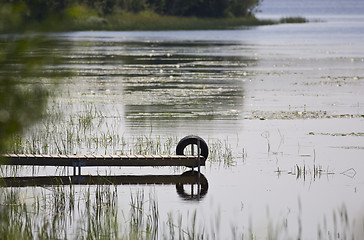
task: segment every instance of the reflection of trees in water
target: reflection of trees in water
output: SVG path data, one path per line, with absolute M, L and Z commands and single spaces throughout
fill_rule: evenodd
M 178 119 L 183 118 L 198 118 L 209 119 L 238 117 L 238 109 L 242 108 L 244 95 L 243 82 L 246 74 L 244 68 L 255 60 L 245 58 L 240 56 L 217 56 L 212 54 L 222 54 L 218 51 L 224 51 L 224 45 L 202 44 L 200 43 L 195 45 L 191 44 L 186 45 L 168 45 L 162 47 L 167 53 L 141 59 L 142 63 L 133 62 L 135 67 L 145 72 L 145 76 L 129 79 L 125 88 L 125 93 L 129 98 L 135 100 L 126 105 L 126 116 L 132 117 L 141 120 L 165 118 L 169 119 L 174 118 Z M 212 50 L 210 48 L 219 48 Z
M 108 96 L 118 97 L 125 107 L 125 116 L 143 122 L 152 119 L 179 119 L 184 118 L 217 119 L 236 118 L 240 116 L 244 100 L 244 88 L 243 83 L 247 78 L 246 67 L 255 64 L 256 60 L 244 56 L 245 46 L 240 43 L 228 42 L 190 41 L 164 42 L 136 42 L 94 41 L 86 42 L 82 41 L 76 41 L 71 55 L 65 57 L 69 63 L 68 68 L 72 68 L 77 74 L 77 80 L 80 86 L 79 90 L 83 88 L 87 91 L 93 90 L 98 94 L 103 94 L 107 91 Z

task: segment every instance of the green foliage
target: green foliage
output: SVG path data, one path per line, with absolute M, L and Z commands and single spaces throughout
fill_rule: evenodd
M 82 21 L 87 23 L 90 18 L 93 25 L 93 19 L 103 20 L 113 15 L 118 15 L 124 13 L 139 13 L 145 11 L 157 13 L 158 15 L 205 18 L 240 17 L 250 16 L 261 1 L 259 0 L 159 0 L 59 0 L 3 0 L 0 4 L 0 32 L 23 31 L 29 29 L 47 31 L 58 31 L 66 29 L 76 21 Z M 106 22 L 99 21 L 105 26 Z
M 57 74 L 48 67 L 57 63 L 57 58 L 54 52 L 58 43 L 56 41 L 45 38 L 39 35 L 25 35 L 9 35 L 0 37 L 0 153 L 5 152 L 9 146 L 9 139 L 16 133 L 20 133 L 26 128 L 43 117 L 49 94 L 56 82 L 52 80 Z M 8 4 L 0 5 L 1 20 L 0 31 L 9 26 L 20 26 L 26 11 L 24 3 L 12 4 Z M 47 70 L 43 66 L 48 66 Z M 39 1 L 43 4 L 45 2 Z
M 252 11 L 257 7 L 260 2 L 259 0 L 234 0 L 230 1 L 222 0 L 168 0 L 170 1 L 162 0 L 147 0 L 149 6 L 155 11 L 160 14 L 180 16 L 210 17 L 215 18 L 230 16 L 246 16 L 254 12 Z
M 56 43 L 39 37 L 14 37 L 2 38 L 0 42 L 0 122 L 0 152 L 4 152 L 7 147 L 9 138 L 14 134 L 19 132 L 41 118 L 45 109 L 49 92 L 54 83 L 49 82 L 49 77 L 53 77 L 54 73 L 48 74 L 42 67 L 46 64 L 56 64 L 54 56 L 51 52 Z
M 73 4 L 75 5 L 72 5 L 64 11 L 66 19 L 71 19 L 75 21 L 80 20 L 84 20 L 97 15 L 97 13 L 95 10 L 91 10 L 91 9 L 84 5 L 77 4 Z
M 55 85 L 56 81 L 60 75 L 52 69 L 53 65 L 58 64 L 59 59 L 56 50 L 59 46 L 59 42 L 45 37 L 38 34 L 27 34 L 21 31 L 26 29 L 28 24 L 35 24 L 36 20 L 41 20 L 51 13 L 64 8 L 68 4 L 68 0 L 57 0 L 53 1 L 41 0 L 34 1 L 30 0 L 19 1 L 15 0 L 3 0 L 0 4 L 0 32 L 5 32 L 15 30 L 23 33 L 16 35 L 0 35 L 0 154 L 8 151 L 14 134 L 21 134 L 23 130 L 27 128 L 44 116 L 48 98 Z M 43 22 L 39 25 L 48 25 Z
M 1 32 L 9 28 L 9 26 L 18 26 L 22 24 L 23 20 L 22 16 L 25 14 L 26 10 L 26 6 L 23 4 L 0 4 L 0 32 Z
M 238 16 L 237 17 L 252 15 L 254 12 L 256 8 L 260 3 L 260 0 L 232 0 L 229 5 L 228 8 L 228 12 L 234 16 Z
M 116 4 L 117 7 L 122 10 L 126 12 L 130 12 L 137 13 L 143 11 L 145 11 L 147 8 L 148 7 L 147 0 L 118 0 Z
M 98 11 L 100 16 L 102 16 L 107 15 L 112 13 L 116 2 L 115 0 L 78 0 L 80 1 L 75 1 L 73 2 L 78 2 L 79 4 L 83 4 L 90 8 Z

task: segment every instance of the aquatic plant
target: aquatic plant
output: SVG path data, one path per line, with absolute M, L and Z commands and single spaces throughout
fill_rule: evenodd
M 236 165 L 236 161 L 234 157 L 233 156 L 233 152 L 232 148 L 229 143 L 228 139 L 223 140 L 219 139 L 215 140 L 217 141 L 208 141 L 209 149 L 210 152 L 208 160 L 213 164 L 222 164 L 227 167 Z
M 305 164 L 301 165 L 303 166 L 297 164 L 290 170 L 283 170 L 278 167 L 277 168 L 276 173 L 279 174 L 286 173 L 290 175 L 296 176 L 297 180 L 298 178 L 302 178 L 306 181 L 306 177 L 310 176 L 314 179 L 319 178 L 323 175 L 331 175 L 336 173 L 332 171 L 327 168 L 328 169 L 323 169 L 321 165 L 317 165 L 314 163 L 312 167 L 308 166 Z
M 302 17 L 284 17 L 280 19 L 279 22 L 282 23 L 305 23 L 309 21 L 306 18 Z
M 33 188 L 28 194 L 28 198 L 25 199 L 21 197 L 25 189 L 15 188 L 0 188 L 0 239 L 177 239 L 181 240 L 188 239 L 217 239 L 221 237 L 220 220 L 220 211 L 215 209 L 215 219 L 209 227 L 209 221 L 201 221 L 201 213 L 197 210 L 188 211 L 184 214 L 176 212 L 168 212 L 166 216 L 160 216 L 158 200 L 152 191 L 147 198 L 143 190 L 136 189 L 135 193 L 131 193 L 128 210 L 118 205 L 119 199 L 117 187 L 113 185 L 81 186 L 71 186 L 67 187 L 61 185 L 45 188 Z M 337 235 L 341 239 L 357 239 L 358 223 L 351 222 L 346 208 L 343 204 L 338 209 L 334 209 L 331 216 L 324 216 L 324 222 L 317 227 L 317 239 L 326 239 Z M 280 239 L 290 237 L 284 221 L 273 221 L 267 209 L 267 216 L 268 222 L 266 239 Z M 232 224 L 231 228 L 233 239 L 256 239 L 257 233 L 254 233 L 251 226 L 246 226 L 245 231 L 239 226 Z M 302 208 L 299 201 L 299 210 L 297 214 L 299 222 L 298 227 L 302 229 Z M 303 233 L 298 230 L 296 239 L 304 237 Z M 329 220 L 334 224 L 326 224 Z

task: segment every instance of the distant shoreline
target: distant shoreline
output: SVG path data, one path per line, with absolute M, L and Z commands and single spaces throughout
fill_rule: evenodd
M 29 23 L 25 26 L 20 26 L 17 28 L 3 29 L 2 33 L 26 32 L 30 31 L 43 32 L 83 31 L 147 31 L 170 30 L 211 30 L 232 29 L 248 27 L 286 23 L 304 23 L 309 21 L 302 17 L 292 17 L 282 18 L 278 20 L 266 19 L 259 19 L 253 16 L 245 17 L 208 18 L 188 17 L 166 16 L 155 14 L 142 14 L 128 13 L 121 15 L 111 15 L 103 18 L 94 16 L 80 19 L 67 19 L 63 21 L 59 19 L 49 19 L 46 21 Z

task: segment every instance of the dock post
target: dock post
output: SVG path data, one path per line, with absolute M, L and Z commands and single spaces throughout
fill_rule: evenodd
M 198 138 L 197 142 L 198 160 L 197 158 L 198 162 L 198 178 L 200 178 L 200 167 L 201 163 L 200 156 L 200 141 Z
M 197 143 L 197 148 L 198 160 L 197 158 L 198 164 L 198 188 L 197 190 L 198 194 L 198 200 L 200 197 L 200 164 L 201 166 L 200 157 L 200 141 L 198 138 Z
M 194 153 L 194 144 L 191 144 L 191 154 L 193 157 Z M 194 167 L 192 167 L 192 171 L 194 171 Z
M 76 171 L 77 172 L 76 168 L 77 170 L 77 166 L 78 168 L 78 175 L 81 175 L 81 163 L 79 159 L 78 158 L 75 162 L 75 159 L 72 163 L 73 167 L 73 175 L 75 176 L 77 175 Z
M 193 157 L 194 153 L 194 144 L 191 144 L 191 154 Z M 193 197 L 194 188 L 193 183 L 191 186 L 191 194 Z M 194 170 L 194 165 L 192 168 L 192 174 Z

